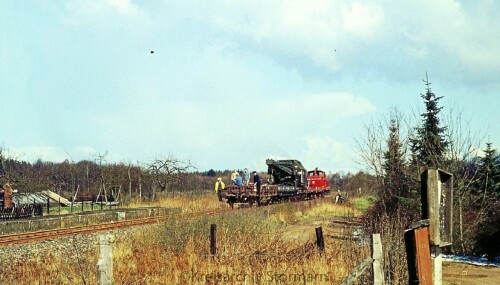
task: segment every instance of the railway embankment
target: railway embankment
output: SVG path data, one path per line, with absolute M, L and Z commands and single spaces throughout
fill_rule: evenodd
M 119 221 L 176 214 L 181 212 L 181 208 L 132 208 L 130 209 L 124 208 L 122 209 L 116 209 L 100 211 L 75 213 L 76 214 L 53 215 L 42 217 L 38 217 L 26 219 L 0 221 L 0 235 L 4 235 L 36 231 L 49 230 L 82 226 Z

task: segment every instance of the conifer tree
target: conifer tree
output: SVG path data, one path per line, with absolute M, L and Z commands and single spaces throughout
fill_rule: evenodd
M 442 167 L 443 162 L 448 143 L 444 138 L 444 132 L 447 127 L 441 127 L 438 115 L 442 108 L 443 107 L 438 107 L 438 101 L 443 97 L 437 97 L 431 90 L 427 75 L 424 81 L 426 86 L 426 93 L 420 95 L 424 100 L 426 107 L 426 113 L 421 114 L 422 120 L 422 127 L 416 128 L 416 136 L 411 142 L 412 152 L 416 154 L 417 162 L 420 165 L 426 165 L 432 167 Z
M 476 182 L 474 186 L 477 197 L 480 205 L 484 205 L 488 201 L 494 201 L 500 199 L 500 157 L 496 150 L 492 148 L 492 143 L 486 143 L 486 149 L 484 149 L 484 157 L 480 158 L 479 163 L 478 170 L 478 174 Z
M 478 219 L 479 223 L 477 227 L 475 241 L 476 241 L 475 248 L 478 254 L 485 254 L 489 260 L 493 261 L 495 257 L 500 254 L 500 244 L 498 241 L 500 238 L 500 185 L 500 157 L 496 150 L 492 148 L 492 143 L 487 143 L 484 157 L 480 158 L 478 170 L 478 178 L 475 183 L 476 205 L 477 212 L 483 212 L 483 215 L 478 215 Z
M 389 136 L 387 142 L 387 149 L 383 155 L 384 161 L 382 166 L 384 171 L 384 184 L 385 196 L 406 196 L 408 192 L 408 181 L 406 173 L 406 164 L 402 147 L 399 135 L 399 124 L 396 120 L 392 119 L 389 128 Z

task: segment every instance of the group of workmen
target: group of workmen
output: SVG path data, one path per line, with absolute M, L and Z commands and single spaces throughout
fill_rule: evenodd
M 232 185 L 239 186 L 248 186 L 250 182 L 250 173 L 246 167 L 241 174 L 235 169 L 231 174 L 231 181 Z M 222 190 L 225 189 L 225 184 L 219 176 L 217 180 L 215 183 L 215 191 L 218 196 L 219 201 L 222 201 Z M 253 171 L 253 182 L 255 186 L 257 191 L 257 195 L 260 195 L 261 181 L 260 177 L 256 171 Z

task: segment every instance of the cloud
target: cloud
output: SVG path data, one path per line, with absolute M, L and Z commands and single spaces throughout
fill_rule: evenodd
M 304 139 L 307 148 L 303 150 L 304 160 L 304 164 L 306 164 L 310 167 L 317 167 L 329 171 L 338 171 L 339 169 L 346 170 L 355 170 L 353 159 L 355 156 L 355 152 L 347 145 L 329 136 L 309 136 Z
M 313 143 L 305 138 L 312 137 L 323 137 L 325 133 L 330 135 L 330 139 L 340 141 L 351 135 L 348 130 L 342 131 L 353 119 L 374 112 L 376 108 L 372 102 L 366 98 L 348 93 L 332 92 L 328 93 L 305 93 L 286 96 L 278 94 L 265 94 L 261 96 L 251 96 L 244 93 L 239 96 L 213 99 L 207 98 L 187 101 L 177 97 L 164 99 L 160 101 L 142 98 L 134 98 L 117 111 L 125 116 L 110 114 L 100 120 L 98 128 L 106 129 L 106 136 L 110 138 L 108 144 L 112 146 L 116 142 L 126 141 L 128 146 L 139 146 L 145 154 L 129 154 L 136 157 L 160 153 L 171 152 L 180 157 L 189 157 L 196 161 L 205 161 L 200 167 L 217 167 L 233 162 L 246 162 L 247 166 L 260 165 L 270 156 L 299 158 L 303 155 L 310 157 L 317 155 L 316 160 L 325 158 L 324 153 L 313 153 Z M 331 165 L 330 159 L 335 151 L 329 150 L 327 154 L 330 158 L 321 165 Z M 226 167 L 240 167 L 237 165 L 229 165 Z
M 280 132 L 290 138 L 294 138 L 296 133 L 305 134 L 318 134 L 331 132 L 331 127 L 347 123 L 352 119 L 376 111 L 376 106 L 366 98 L 348 93 L 333 93 L 306 94 L 276 98 L 270 98 L 259 108 L 252 113 L 258 118 L 251 120 L 257 122 L 268 136 L 275 135 L 276 128 L 266 128 L 266 124 L 278 127 Z
M 220 1 L 203 8 L 209 12 L 200 17 L 233 40 L 241 43 L 242 47 L 258 50 L 287 67 L 292 67 L 304 76 L 308 75 L 312 68 L 317 77 L 323 73 L 322 79 L 333 80 L 339 75 L 350 78 L 363 78 L 372 77 L 400 81 L 414 81 L 416 76 L 428 71 L 436 76 L 453 84 L 473 83 L 478 84 L 500 82 L 500 54 L 498 50 L 500 43 L 500 21 L 497 21 L 500 5 L 493 1 L 480 1 L 473 5 L 453 0 L 419 1 L 410 3 L 382 1 L 377 3 L 365 1 L 340 1 L 321 0 L 313 2 L 293 1 L 253 1 L 248 3 Z
M 493 1 L 480 1 L 477 5 L 451 0 L 404 2 L 388 2 L 319 0 L 312 2 L 293 0 L 261 1 L 233 1 L 217 0 L 199 2 L 195 10 L 191 1 L 180 1 L 173 4 L 155 4 L 122 0 L 91 0 L 65 2 L 69 12 L 68 17 L 71 21 L 96 25 L 105 30 L 125 27 L 140 36 L 154 31 L 156 36 L 160 38 L 173 30 L 186 31 L 174 37 L 200 38 L 201 45 L 209 43 L 216 39 L 230 46 L 257 52 L 272 59 L 286 68 L 295 70 L 305 78 L 320 78 L 328 81 L 345 78 L 375 78 L 407 82 L 416 80 L 415 76 L 428 71 L 440 79 L 457 84 L 471 83 L 478 84 L 500 82 L 500 36 L 496 31 L 500 29 L 500 21 L 496 21 L 500 5 Z
M 129 27 L 132 20 L 136 26 L 143 27 L 139 25 L 139 21 L 144 20 L 144 12 L 140 7 L 129 0 L 85 0 L 83 1 L 66 1 L 64 2 L 66 9 L 65 14 L 62 15 L 63 23 L 70 23 L 77 26 L 87 26 L 95 28 L 99 27 L 101 30 L 108 31 L 117 29 L 124 25 L 124 26 Z
M 140 11 L 138 7 L 129 0 L 86 0 L 82 1 L 72 1 L 66 2 L 67 7 L 69 10 L 77 15 L 87 15 L 102 16 L 108 13 L 111 14 L 118 14 L 130 16 L 138 15 Z
M 341 32 L 340 10 L 336 2 L 326 1 L 316 1 L 314 5 L 301 1 L 258 1 L 253 3 L 221 5 L 219 9 L 215 9 L 211 19 L 220 30 L 225 31 L 233 37 L 242 39 L 246 43 L 268 52 L 283 55 L 291 59 L 304 57 L 311 61 L 315 66 L 335 72 L 341 68 L 339 61 L 333 52 L 339 43 L 338 39 Z
M 353 2 L 347 7 L 342 7 L 341 12 L 343 27 L 347 32 L 367 40 L 371 39 L 377 36 L 380 28 L 381 28 L 384 17 L 383 11 L 380 7 L 363 4 L 357 2 Z
M 139 13 L 139 10 L 136 5 L 132 4 L 133 3 L 129 0 L 107 0 L 107 4 L 115 9 L 122 14 L 127 15 L 135 15 Z

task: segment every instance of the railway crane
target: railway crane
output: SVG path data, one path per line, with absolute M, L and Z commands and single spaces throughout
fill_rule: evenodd
M 330 187 L 325 172 L 316 168 L 316 169 L 308 171 L 304 168 L 301 162 L 297 160 L 279 160 L 267 159 L 268 173 L 267 182 L 261 185 L 260 193 L 258 193 L 255 183 L 251 182 L 246 185 L 230 185 L 222 190 L 222 197 L 232 208 L 235 203 L 246 203 L 250 206 L 257 205 L 263 205 L 288 201 L 305 200 L 323 196 L 329 193 Z

